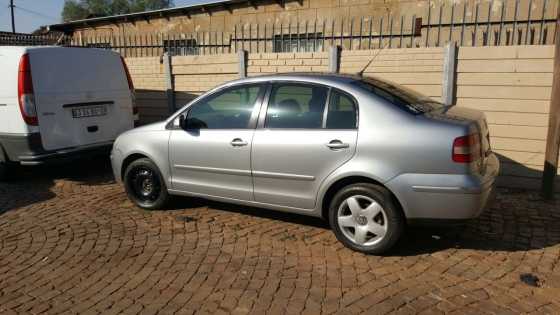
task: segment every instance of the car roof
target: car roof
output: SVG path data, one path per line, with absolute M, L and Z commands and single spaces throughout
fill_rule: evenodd
M 344 84 L 361 79 L 361 76 L 355 75 L 314 72 L 303 72 L 299 73 L 283 73 L 271 74 L 249 77 L 235 80 L 230 82 L 233 84 L 262 82 L 269 81 L 302 81 L 312 83 L 317 83 L 331 85 Z

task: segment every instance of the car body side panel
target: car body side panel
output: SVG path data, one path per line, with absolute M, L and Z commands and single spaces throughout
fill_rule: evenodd
M 401 204 L 408 219 L 429 219 L 433 218 L 444 219 L 467 219 L 475 217 L 482 211 L 493 188 L 495 179 L 499 171 L 499 163 L 495 154 L 490 154 L 488 158 L 486 173 L 482 175 L 452 174 L 425 174 L 413 173 L 401 174 L 385 184 L 395 195 Z
M 311 130 L 283 129 L 265 129 L 256 131 L 253 143 L 252 160 L 252 169 L 254 181 L 254 193 L 256 201 L 294 207 L 310 209 L 314 208 L 316 203 L 316 195 L 322 181 L 335 169 L 342 165 L 352 157 L 356 148 L 357 130 L 327 130 L 323 129 Z M 326 146 L 332 140 L 338 140 L 348 145 L 347 148 L 333 150 Z
M 123 161 L 128 157 L 134 154 L 138 154 L 143 155 L 151 159 L 158 167 L 164 179 L 168 189 L 172 189 L 171 176 L 169 165 L 168 152 L 168 144 L 170 135 L 170 131 L 165 129 L 165 123 L 161 122 L 130 130 L 119 136 L 113 147 L 112 162 L 115 179 L 120 180 Z
M 244 200 L 253 200 L 253 181 L 251 175 L 251 146 L 254 129 L 230 129 L 226 130 L 218 129 L 208 129 L 190 132 L 181 129 L 171 130 L 171 135 L 169 143 L 169 161 L 172 174 L 173 189 L 211 195 L 217 195 Z M 230 143 L 236 138 L 247 143 L 243 146 L 234 146 Z
M 401 174 L 414 173 L 437 174 L 445 173 L 456 174 L 465 174 L 466 167 L 451 162 L 452 138 L 465 134 L 466 127 L 451 123 L 440 122 L 436 124 L 422 116 L 416 116 L 404 113 L 382 99 L 376 99 L 358 90 L 351 91 L 358 101 L 359 105 L 359 129 L 356 153 L 352 159 L 331 174 L 323 183 L 317 197 L 318 204 L 322 205 L 315 210 L 321 212 L 324 195 L 332 184 L 346 177 L 357 176 L 363 176 L 384 184 Z M 408 205 L 403 205 L 405 212 Z

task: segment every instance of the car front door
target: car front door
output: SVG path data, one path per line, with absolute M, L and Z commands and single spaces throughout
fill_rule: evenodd
M 191 106 L 182 114 L 182 118 L 185 122 L 183 128 L 174 128 L 171 133 L 169 144 L 169 155 L 172 177 L 173 190 L 203 195 L 223 197 L 241 200 L 253 201 L 253 186 L 250 159 L 252 142 L 259 109 L 264 92 L 263 86 L 256 84 L 246 84 L 226 88 L 201 99 Z
M 259 125 L 253 138 L 252 157 L 252 165 L 255 201 L 271 204 L 306 209 L 312 209 L 315 205 L 316 196 L 321 183 L 330 173 L 350 159 L 354 154 L 357 139 L 356 104 L 352 97 L 342 92 L 325 86 L 302 83 L 283 82 L 273 84 L 267 97 L 266 111 L 262 111 L 259 120 Z

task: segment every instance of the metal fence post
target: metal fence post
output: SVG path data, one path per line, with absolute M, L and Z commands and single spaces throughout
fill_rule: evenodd
M 329 72 L 334 73 L 338 73 L 340 69 L 340 50 L 341 52 L 340 46 L 330 46 L 329 49 Z
M 241 49 L 241 50 L 238 51 L 238 59 L 239 71 L 238 69 L 239 77 L 242 78 L 246 78 L 247 76 L 247 58 L 248 54 L 246 50 Z
M 171 64 L 172 66 L 172 57 L 166 52 L 163 56 L 163 60 L 165 76 L 166 88 L 166 92 L 168 107 L 169 114 L 175 113 L 175 100 L 174 89 L 172 69 Z
M 444 49 L 443 75 L 442 90 L 442 102 L 446 105 L 454 105 L 455 80 L 455 72 L 457 53 L 457 48 L 456 43 L 453 41 L 447 44 Z

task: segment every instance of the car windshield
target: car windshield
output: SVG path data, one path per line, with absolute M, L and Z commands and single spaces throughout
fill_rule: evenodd
M 381 80 L 370 78 L 364 78 L 352 82 L 352 84 L 368 91 L 413 114 L 421 114 L 445 107 L 445 105 L 436 101 L 413 90 L 402 86 L 389 83 Z

